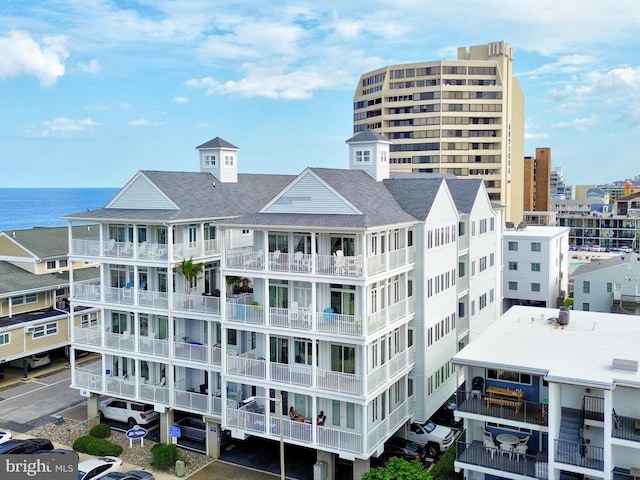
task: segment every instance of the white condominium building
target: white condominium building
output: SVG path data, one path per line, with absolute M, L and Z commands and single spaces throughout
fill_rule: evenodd
M 517 78 L 512 75 L 513 50 L 506 42 L 495 42 L 485 45 L 458 48 L 457 58 L 386 66 L 361 75 L 353 99 L 353 118 L 354 134 L 371 128 L 392 140 L 390 151 L 391 171 L 449 173 L 461 177 L 473 177 L 483 179 L 491 201 L 506 206 L 505 219 L 515 223 L 521 222 L 523 211 L 524 153 L 524 98 Z
M 391 177 L 388 166 L 389 141 L 371 130 L 349 139 L 349 169 L 305 168 L 298 176 L 238 174 L 237 148 L 218 137 L 200 146 L 200 172 L 139 171 L 103 209 L 68 216 L 71 225 L 80 221 L 98 224 L 94 238 L 70 236 L 70 258 L 100 264 L 99 281 L 72 281 L 71 307 L 90 306 L 101 308 L 103 321 L 95 326 L 73 328 L 72 346 L 101 354 L 101 362 L 90 367 L 73 365 L 73 386 L 89 396 L 89 416 L 95 411 L 100 394 L 152 403 L 161 414 L 161 437 L 167 442 L 175 411 L 202 416 L 207 424 L 207 454 L 219 457 L 219 427 L 230 430 L 235 438 L 256 436 L 314 448 L 332 476 L 338 457 L 353 462 L 355 479 L 368 469 L 370 457 L 382 454 L 385 441 L 402 432 L 412 420 L 426 420 L 457 389 L 458 377 L 451 364 L 454 353 L 498 317 L 501 300 L 499 265 L 500 212 L 494 210 L 481 181 L 418 175 Z M 324 422 L 315 421 L 323 411 Z

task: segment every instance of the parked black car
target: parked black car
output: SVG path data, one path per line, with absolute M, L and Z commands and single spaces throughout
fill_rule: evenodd
M 385 461 L 388 461 L 392 457 L 398 457 L 409 461 L 416 460 L 422 461 L 424 456 L 424 449 L 412 441 L 399 437 L 392 437 L 385 443 L 384 452 Z
M 461 419 L 456 420 L 455 409 L 452 409 L 449 405 L 445 404 L 436 411 L 432 416 L 430 420 L 437 425 L 441 425 L 457 429 L 462 427 L 463 423 Z
M 0 444 L 0 454 L 29 454 L 41 450 L 53 450 L 54 447 L 50 440 L 42 438 L 33 438 L 29 439 L 13 439 Z

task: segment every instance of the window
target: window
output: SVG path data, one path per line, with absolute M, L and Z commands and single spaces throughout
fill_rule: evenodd
M 355 157 L 356 162 L 361 163 L 368 163 L 370 160 L 370 151 L 366 150 L 364 151 L 357 151 L 355 152 L 356 158 Z
M 508 261 L 508 269 L 511 271 L 517 271 L 518 269 L 518 264 L 519 263 L 510 261 L 509 263 Z
M 10 343 L 10 333 L 4 333 L 0 335 L 0 345 L 5 345 Z
M 541 270 L 541 264 L 539 263 L 531 263 L 531 271 L 534 272 L 540 272 Z
M 482 272 L 486 270 L 487 268 L 487 258 L 488 257 L 484 256 L 479 259 L 479 271 Z
M 534 292 L 540 292 L 540 283 L 531 283 L 531 291 Z
M 612 293 L 613 290 L 612 283 L 608 282 L 606 285 L 606 289 L 607 293 Z
M 33 294 L 29 294 L 21 296 L 16 296 L 11 298 L 11 302 L 12 306 L 21 305 L 31 303 L 36 303 L 37 301 L 37 294 L 35 293 L 31 293 Z
M 585 303 L 582 304 L 582 310 L 585 311 L 589 311 L 590 309 L 590 304 L 585 302 Z
M 56 261 L 47 261 L 46 264 L 46 269 L 49 270 L 56 269 Z
M 496 254 L 492 253 L 490 255 L 490 267 L 494 267 L 495 261 L 495 255 Z
M 583 281 L 583 293 L 588 294 L 590 293 L 590 281 Z
M 510 241 L 509 243 L 508 241 L 508 250 L 511 251 L 518 251 L 518 244 L 519 243 Z
M 518 383 L 528 385 L 532 385 L 532 379 L 530 374 L 521 373 L 517 372 L 501 370 L 487 369 L 487 378 L 497 380 L 508 382 Z
M 539 242 L 532 242 L 531 245 L 531 251 L 534 252 L 540 252 L 541 250 L 541 243 Z
M 234 157 L 231 155 L 225 155 L 225 167 L 233 167 L 234 165 Z
M 94 312 L 90 314 L 83 314 L 81 318 L 81 328 L 83 328 L 94 327 L 98 325 L 97 318 L 97 314 L 98 313 Z
M 34 327 L 33 336 L 34 339 L 57 334 L 58 329 L 57 326 L 57 322 L 52 322 L 54 323 L 50 323 Z
M 516 291 L 518 288 L 518 283 L 516 282 L 511 281 L 509 282 L 508 283 L 508 289 L 514 291 Z

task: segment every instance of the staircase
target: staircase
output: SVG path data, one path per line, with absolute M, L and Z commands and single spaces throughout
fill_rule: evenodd
M 570 442 L 578 444 L 582 444 L 582 414 L 579 410 L 563 408 L 562 413 L 560 429 L 558 439 L 566 442 Z

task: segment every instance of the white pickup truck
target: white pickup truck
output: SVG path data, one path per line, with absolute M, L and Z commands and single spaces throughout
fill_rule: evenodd
M 433 456 L 445 451 L 454 443 L 454 431 L 448 427 L 437 425 L 430 421 L 422 423 L 415 422 L 411 424 L 406 438 L 423 447 L 428 455 Z

